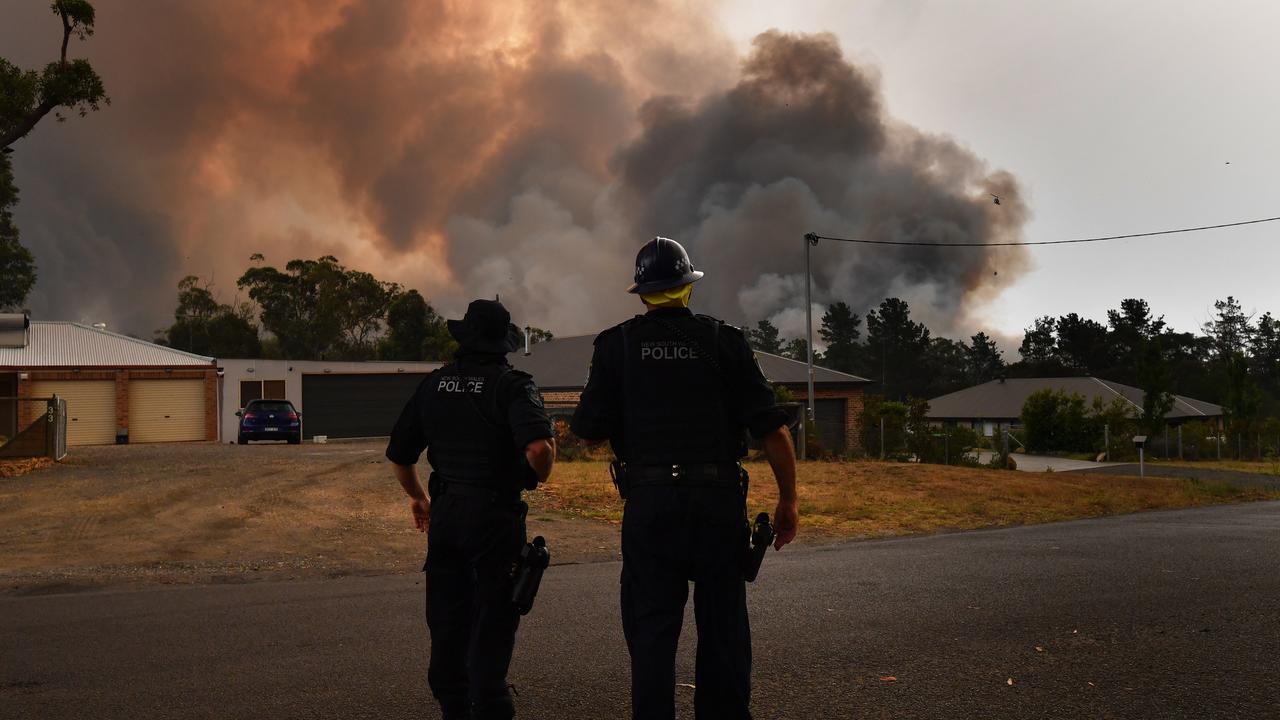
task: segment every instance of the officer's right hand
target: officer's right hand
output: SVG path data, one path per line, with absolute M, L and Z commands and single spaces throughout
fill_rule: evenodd
M 798 505 L 796 501 L 786 502 L 780 501 L 775 510 L 774 520 L 775 538 L 775 550 L 779 550 L 785 545 L 793 541 L 796 536 L 798 528 Z
M 415 526 L 422 532 L 428 532 L 430 521 L 430 500 L 424 497 L 420 499 L 414 498 L 409 499 L 410 508 L 413 516 Z

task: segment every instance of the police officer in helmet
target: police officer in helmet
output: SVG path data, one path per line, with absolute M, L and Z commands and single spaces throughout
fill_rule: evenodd
M 521 489 L 531 489 L 550 475 L 555 455 L 553 428 L 531 375 L 511 369 L 505 356 L 520 345 L 520 335 L 504 306 L 497 301 L 475 300 L 461 321 L 448 320 L 448 329 L 461 346 L 453 362 L 429 374 L 406 405 L 393 430 L 386 453 L 409 500 L 415 525 L 429 536 L 426 572 L 426 620 L 432 637 L 428 681 L 446 720 L 513 718 L 515 711 L 506 677 L 512 655 L 519 615 L 512 601 L 511 569 L 526 541 L 525 518 L 527 507 L 521 500 Z M 425 448 L 432 469 L 426 494 L 420 484 L 415 465 Z
M 693 584 L 698 639 L 694 705 L 699 718 L 749 718 L 751 647 L 742 568 L 747 531 L 739 461 L 745 454 L 744 430 L 761 440 L 781 493 L 775 516 L 777 550 L 795 538 L 798 519 L 795 483 L 795 458 L 785 412 L 775 405 L 773 389 L 762 374 L 742 332 L 712 317 L 693 314 L 688 308 L 693 283 L 701 278 L 680 243 L 658 236 L 639 250 L 631 293 L 638 294 L 648 311 L 601 333 L 596 339 L 590 375 L 570 427 L 586 440 L 609 440 L 619 461 L 620 485 L 626 499 L 622 533 L 623 562 L 621 596 L 623 628 L 631 658 L 633 716 L 639 720 L 674 718 L 674 661 L 690 580 Z

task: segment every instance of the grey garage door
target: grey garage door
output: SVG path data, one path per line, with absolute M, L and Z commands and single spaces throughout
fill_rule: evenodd
M 397 374 L 342 374 L 304 375 L 302 379 L 302 425 L 305 438 L 321 435 L 337 438 L 366 437 L 379 437 L 388 435 L 405 404 L 426 375 L 421 373 Z
M 815 403 L 815 417 L 818 434 L 825 449 L 833 453 L 840 454 L 844 453 L 846 449 L 846 399 L 817 399 Z

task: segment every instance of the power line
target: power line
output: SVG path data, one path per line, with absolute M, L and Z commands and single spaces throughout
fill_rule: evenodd
M 834 237 L 808 233 L 805 238 L 812 244 L 816 244 L 818 240 L 825 240 L 866 244 L 908 246 L 951 247 L 990 247 L 1013 246 L 1037 246 L 1087 243 L 1185 233 L 1273 222 L 1280 220 L 1280 216 L 1212 225 L 1119 235 L 1051 241 L 1013 242 L 996 242 L 992 243 L 970 242 L 951 243 L 943 242 L 882 240 Z

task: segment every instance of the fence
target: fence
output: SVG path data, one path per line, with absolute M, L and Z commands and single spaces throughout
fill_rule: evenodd
M 972 465 L 978 462 L 977 451 L 988 447 L 995 438 L 982 438 L 971 428 L 949 424 L 936 425 L 928 422 L 908 423 L 902 418 L 888 415 L 870 418 L 875 423 L 862 429 L 863 449 L 867 457 L 892 460 L 951 465 L 965 464 Z
M 4 428 L 14 430 L 13 436 L 0 440 L 0 458 L 49 457 L 55 460 L 62 460 L 67 455 L 67 415 L 65 399 L 55 396 L 50 398 L 0 398 L 0 413 L 4 413 Z

